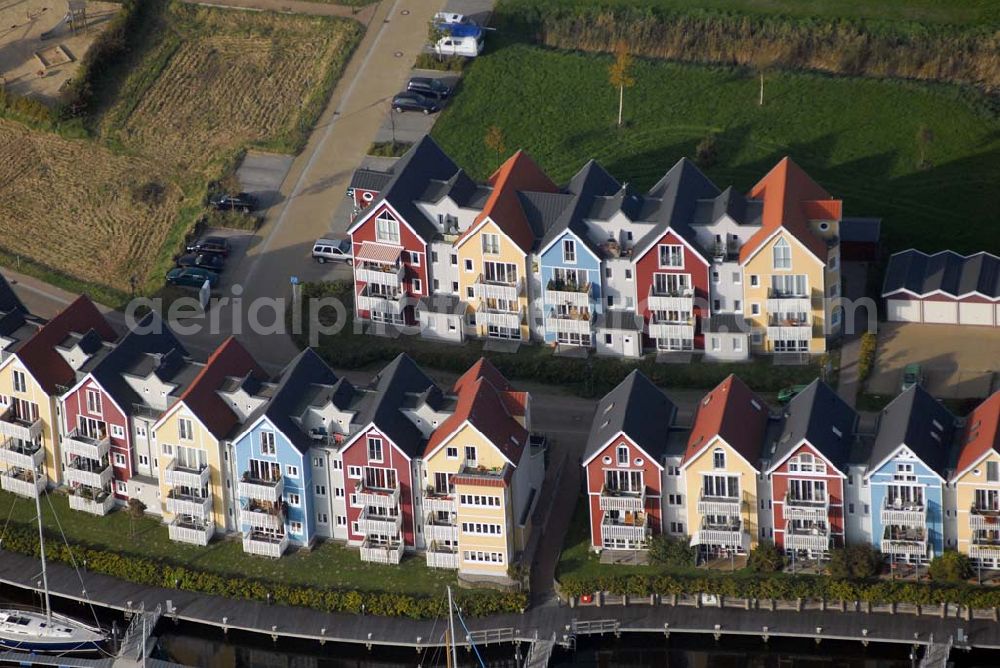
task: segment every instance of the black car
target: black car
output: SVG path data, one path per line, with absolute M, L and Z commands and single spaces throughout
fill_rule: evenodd
M 208 252 L 201 252 L 199 253 L 190 253 L 179 257 L 176 261 L 176 266 L 184 268 L 189 267 L 194 267 L 208 269 L 217 272 L 221 272 L 225 264 L 225 258 L 220 254 Z
M 187 245 L 186 250 L 189 253 L 208 253 L 217 254 L 226 257 L 229 253 L 229 243 L 224 237 L 206 237 Z
M 426 114 L 434 113 L 440 110 L 440 106 L 439 102 L 431 98 L 415 92 L 406 91 L 398 94 L 393 98 L 392 105 L 393 109 L 397 112 L 408 111 L 420 111 Z
M 429 77 L 413 77 L 408 81 L 407 88 L 407 92 L 415 92 L 430 98 L 441 100 L 449 97 L 452 93 L 452 89 L 438 79 Z
M 256 198 L 248 193 L 242 192 L 234 194 L 224 193 L 212 196 L 209 200 L 209 204 L 214 208 L 218 210 L 239 211 L 246 213 L 256 210 L 258 206 L 258 202 Z

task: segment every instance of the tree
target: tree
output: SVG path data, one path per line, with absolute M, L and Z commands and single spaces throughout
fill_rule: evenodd
M 623 97 L 625 88 L 630 88 L 635 85 L 635 80 L 632 75 L 633 61 L 633 57 L 628 53 L 627 46 L 624 41 L 620 41 L 616 46 L 615 51 L 615 61 L 609 68 L 609 81 L 611 85 L 618 88 L 619 92 L 619 105 L 617 125 L 621 127 L 623 120 Z
M 828 572 L 832 577 L 840 579 L 865 579 L 873 577 L 878 573 L 882 563 L 881 553 L 872 546 L 863 544 L 856 544 L 841 548 L 836 548 L 830 552 L 830 562 L 828 566 Z
M 775 64 L 775 59 L 773 55 L 762 51 L 754 54 L 751 60 L 754 68 L 757 72 L 759 76 L 759 106 L 764 106 L 764 93 L 765 73 Z
M 717 140 L 715 134 L 708 134 L 699 142 L 696 148 L 695 161 L 698 166 L 704 168 L 712 167 L 716 163 L 717 157 Z
M 428 39 L 431 47 L 436 47 L 439 41 L 446 36 L 446 34 L 441 24 L 433 20 L 429 22 L 428 33 Z M 439 62 L 443 60 L 443 55 L 439 53 L 438 58 Z
M 695 566 L 696 548 L 692 547 L 686 539 L 660 534 L 650 538 L 648 545 L 649 558 L 651 562 L 673 567 L 690 567 Z
M 783 557 L 773 542 L 767 541 L 761 541 L 756 547 L 751 550 L 748 559 L 748 566 L 751 571 L 758 573 L 773 573 L 779 571 L 782 567 L 784 563 Z
M 488 129 L 484 138 L 485 145 L 496 153 L 496 167 L 499 168 L 501 162 L 501 158 L 506 149 L 502 130 L 497 125 L 491 125 Z
M 126 511 L 129 517 L 130 533 L 130 537 L 134 537 L 135 533 L 134 528 L 134 522 L 143 517 L 147 507 L 142 501 L 136 498 L 129 498 Z
M 972 574 L 971 562 L 966 555 L 954 550 L 948 550 L 931 560 L 928 570 L 932 580 L 944 582 L 961 582 L 969 579 Z

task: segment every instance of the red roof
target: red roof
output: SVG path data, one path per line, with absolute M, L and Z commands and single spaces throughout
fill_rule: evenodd
M 114 341 L 117 337 L 116 333 L 91 300 L 82 294 L 42 327 L 18 349 L 17 355 L 21 362 L 49 395 L 55 395 L 58 391 L 55 387 L 72 385 L 75 380 L 75 371 L 56 349 L 57 345 L 61 343 L 71 334 L 83 335 L 93 330 L 105 341 Z
M 547 192 L 552 193 L 558 192 L 558 188 L 525 151 L 519 150 L 501 166 L 488 180 L 493 189 L 482 211 L 476 218 L 473 224 L 455 243 L 461 245 L 470 232 L 489 216 L 526 254 L 532 250 L 535 240 L 535 234 L 526 216 L 518 196 L 519 191 Z
M 784 227 L 815 255 L 824 261 L 827 257 L 827 243 L 808 228 L 808 220 L 830 219 L 837 220 L 841 218 L 842 201 L 834 199 L 796 164 L 786 156 L 750 190 L 750 198 L 763 200 L 762 226 L 741 248 L 739 261 L 744 262 L 778 229 Z
M 974 409 L 966 419 L 966 427 L 963 437 L 962 445 L 956 471 L 963 472 L 977 461 L 987 452 L 991 449 L 1000 452 L 1000 389 Z
M 752 466 L 758 467 L 768 419 L 768 409 L 766 403 L 735 375 L 730 375 L 702 399 L 698 406 L 685 453 L 682 461 L 687 462 L 700 452 L 702 448 L 718 435 L 744 457 Z
M 528 393 L 515 391 L 510 383 L 487 358 L 481 357 L 478 361 L 456 380 L 451 389 L 452 394 L 460 395 L 465 388 L 473 384 L 479 379 L 484 379 L 490 382 L 500 395 L 508 412 L 516 417 L 525 415 L 528 398 Z
M 228 377 L 244 377 L 251 374 L 262 380 L 267 379 L 266 375 L 249 353 L 234 337 L 230 336 L 211 355 L 204 366 L 174 405 L 183 402 L 216 438 L 220 439 L 226 436 L 238 422 L 238 417 L 218 393 L 221 384 Z

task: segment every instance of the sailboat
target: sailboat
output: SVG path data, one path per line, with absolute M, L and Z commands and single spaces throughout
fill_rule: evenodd
M 36 492 L 35 499 L 39 533 L 44 610 L 34 610 L 6 607 L 0 607 L 0 649 L 4 649 L 49 654 L 92 652 L 101 650 L 108 640 L 107 634 L 102 629 L 53 612 L 51 608 L 47 577 L 44 537 L 42 528 L 40 494 Z

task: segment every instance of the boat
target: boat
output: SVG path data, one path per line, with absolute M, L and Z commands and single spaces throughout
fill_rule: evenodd
M 101 651 L 108 641 L 108 635 L 100 628 L 54 612 L 51 608 L 47 577 L 44 538 L 41 519 L 40 492 L 35 497 L 40 546 L 42 591 L 44 603 L 44 610 L 26 609 L 8 606 L 0 607 L 0 649 L 49 654 L 86 653 Z

